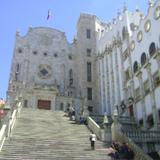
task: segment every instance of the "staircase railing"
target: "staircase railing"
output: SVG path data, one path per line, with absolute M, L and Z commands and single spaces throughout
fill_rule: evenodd
M 151 157 L 144 153 L 144 151 L 139 147 L 129 138 L 125 135 L 123 133 L 117 132 L 116 134 L 119 142 L 123 143 L 124 142 L 128 143 L 129 147 L 134 151 L 135 157 L 134 155 L 134 160 L 153 160 Z
M 2 148 L 5 140 L 6 138 L 6 134 L 5 136 L 7 125 L 5 124 L 3 124 L 1 129 L 0 132 L 0 152 Z
M 0 151 L 1 151 L 6 138 L 9 137 L 10 137 L 11 132 L 14 126 L 15 122 L 17 118 L 17 116 L 19 116 L 22 106 L 21 102 L 19 102 L 16 109 L 15 108 L 12 114 L 9 118 L 8 121 L 4 122 L 6 123 L 2 125 L 0 132 Z
M 123 133 L 124 134 L 128 137 L 132 139 L 133 141 L 138 142 L 160 142 L 160 131 L 140 131 L 136 130 L 138 131 L 122 131 Z
M 101 140 L 102 138 L 101 134 L 102 135 L 101 133 L 101 129 L 99 125 L 90 117 L 87 117 L 87 120 L 88 128 L 96 134 L 97 138 Z
M 124 134 L 123 133 L 121 129 L 122 126 L 121 125 L 117 120 L 116 115 L 114 118 L 114 121 L 113 121 L 111 129 L 112 129 L 112 139 L 115 141 L 123 143 L 126 142 L 124 143 L 128 143 L 129 146 L 133 151 L 135 155 L 134 158 L 134 160 L 154 160 L 151 157 L 144 153 L 144 151 L 131 140 L 133 139 L 131 139 Z

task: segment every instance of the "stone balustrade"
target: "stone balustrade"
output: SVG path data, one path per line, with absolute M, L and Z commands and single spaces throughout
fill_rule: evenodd
M 87 117 L 87 120 L 88 128 L 96 134 L 97 138 L 101 140 L 102 139 L 101 128 L 100 127 L 91 117 Z
M 134 160 L 153 160 L 151 157 L 144 153 L 142 149 L 136 145 L 133 141 L 124 134 L 119 132 L 117 132 L 116 135 L 117 142 L 118 141 L 122 143 L 124 142 L 127 143 L 128 143 L 129 147 L 134 151 L 135 157 L 134 155 Z
M 139 131 L 141 130 L 133 131 L 123 131 L 122 129 L 123 135 L 124 133 L 127 137 L 131 138 L 134 142 L 160 142 L 160 131 L 147 131 L 149 130 L 145 131 Z
M 11 116 L 9 118 L 9 112 L 6 116 L 3 121 L 3 124 L 0 131 L 0 151 L 1 151 L 6 138 L 9 137 L 10 137 L 11 132 L 14 126 L 17 116 L 19 116 L 22 106 L 21 102 L 20 101 L 17 105 L 17 108 L 14 110 L 13 111 Z

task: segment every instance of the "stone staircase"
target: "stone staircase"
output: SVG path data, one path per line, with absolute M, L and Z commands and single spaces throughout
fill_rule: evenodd
M 69 121 L 69 117 L 65 117 L 63 112 L 55 112 L 44 110 L 35 109 L 23 108 L 19 117 L 16 122 L 13 130 L 11 134 L 11 137 L 6 140 L 1 152 L 0 153 L 0 160 L 110 160 L 110 157 L 107 156 L 105 148 L 102 143 L 103 142 L 97 141 L 96 144 L 96 149 L 91 151 L 90 147 L 89 136 L 90 132 L 85 125 L 80 125 L 73 123 L 75 122 Z

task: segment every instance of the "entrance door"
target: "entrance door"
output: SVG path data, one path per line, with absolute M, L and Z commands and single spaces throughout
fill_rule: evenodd
M 130 105 L 129 108 L 129 115 L 132 117 L 134 117 L 133 105 Z
M 50 110 L 51 108 L 51 101 L 47 100 L 38 100 L 38 107 L 39 109 L 43 109 Z

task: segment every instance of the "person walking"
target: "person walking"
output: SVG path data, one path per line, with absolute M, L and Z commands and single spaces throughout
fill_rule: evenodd
M 90 137 L 91 149 L 94 150 L 95 148 L 96 136 L 93 132 L 91 135 L 90 133 Z

